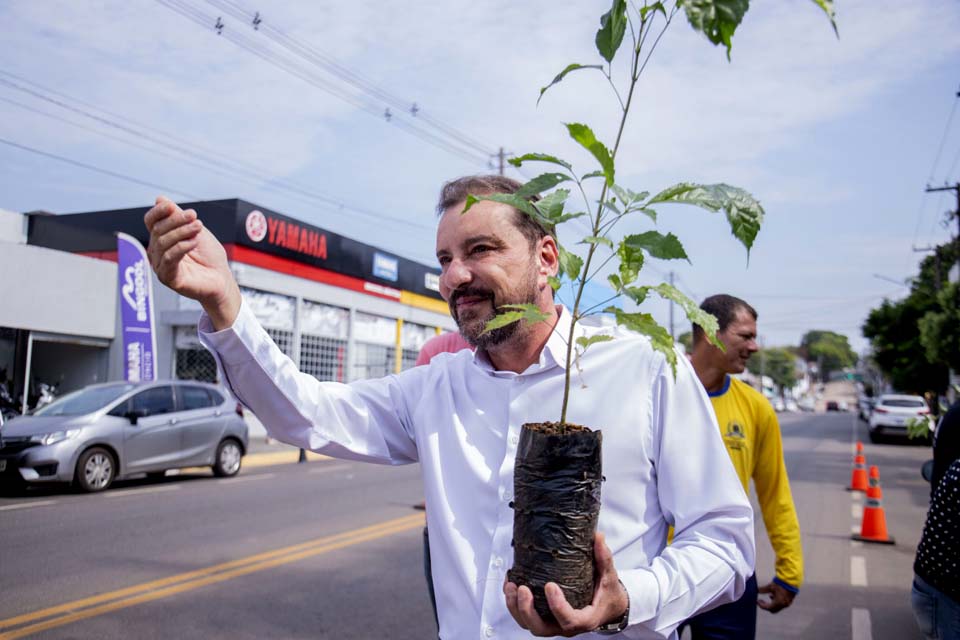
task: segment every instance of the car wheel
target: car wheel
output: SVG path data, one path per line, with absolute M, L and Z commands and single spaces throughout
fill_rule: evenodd
M 105 448 L 95 447 L 84 452 L 79 458 L 75 473 L 75 481 L 83 492 L 98 492 L 106 490 L 112 483 L 116 475 L 116 465 L 113 457 Z
M 241 465 L 242 452 L 240 444 L 236 440 L 228 438 L 222 441 L 218 447 L 214 464 L 212 467 L 214 474 L 218 477 L 230 477 L 235 475 L 239 472 Z

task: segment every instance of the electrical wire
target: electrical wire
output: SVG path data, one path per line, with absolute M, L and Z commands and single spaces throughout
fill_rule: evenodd
M 445 134 L 488 156 L 497 154 L 481 142 L 433 117 L 415 102 L 398 97 L 379 87 L 371 81 L 340 63 L 330 55 L 294 38 L 270 23 L 263 20 L 259 13 L 244 9 L 239 3 L 228 0 L 204 0 L 210 5 L 223 10 L 248 23 L 256 30 L 275 43 L 316 66 L 350 84 L 356 88 L 393 106 L 401 113 L 412 112 L 414 118 L 425 121 Z
M 141 143 L 113 136 L 8 99 L 0 98 L 15 105 L 127 144 L 195 166 L 204 168 L 225 177 L 240 176 L 246 180 L 258 181 L 257 188 L 285 193 L 310 204 L 322 203 L 328 209 L 345 216 L 342 209 L 348 209 L 358 214 L 380 221 L 385 221 L 429 231 L 433 231 L 435 227 L 354 206 L 334 197 L 301 187 L 291 182 L 280 179 L 270 182 L 259 183 L 268 172 L 262 168 L 228 158 L 220 154 L 203 152 L 201 147 L 181 138 L 175 144 L 169 141 L 177 138 L 155 129 L 145 131 L 133 125 L 124 124 L 49 96 L 42 91 L 23 86 L 0 77 L 0 84 L 14 89 L 132 136 L 138 141 L 145 140 L 174 153 L 162 152 L 146 147 Z M 0 71 L 4 75 L 13 75 Z
M 218 34 L 251 54 L 323 91 L 328 93 L 369 114 L 381 119 L 386 112 L 375 105 L 336 86 L 297 66 L 290 60 L 263 46 L 254 40 L 234 30 L 227 28 L 219 19 L 198 10 L 182 0 L 157 0 L 158 3 L 182 15 L 205 29 L 216 29 Z M 465 149 L 426 130 L 422 127 L 397 115 L 389 118 L 388 122 L 421 140 L 451 154 L 456 155 L 473 163 L 485 165 L 489 162 L 489 156 Z

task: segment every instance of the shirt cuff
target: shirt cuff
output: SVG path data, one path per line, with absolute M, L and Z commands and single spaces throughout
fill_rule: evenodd
M 244 340 L 244 336 L 248 336 L 260 328 L 254 315 L 245 302 L 241 302 L 238 314 L 232 326 L 218 331 L 214 327 L 212 321 L 207 313 L 202 311 L 198 324 L 198 335 L 202 344 L 218 355 L 223 364 L 228 365 L 240 364 L 254 359 L 252 352 L 244 345 L 252 342 Z
M 626 590 L 629 598 L 629 613 L 628 626 L 648 621 L 655 617 L 660 605 L 660 585 L 653 571 L 649 569 L 636 569 L 620 572 L 618 577 Z
M 773 583 L 777 584 L 791 593 L 796 594 L 799 592 L 799 588 L 789 584 L 780 579 L 776 577 L 773 579 Z

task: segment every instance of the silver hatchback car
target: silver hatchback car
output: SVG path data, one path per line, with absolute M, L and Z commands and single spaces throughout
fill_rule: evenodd
M 104 491 L 116 480 L 140 474 L 161 476 L 169 469 L 196 466 L 211 466 L 215 475 L 225 477 L 237 474 L 248 446 L 248 428 L 242 416 L 242 407 L 220 387 L 200 382 L 167 380 L 144 383 L 117 382 L 92 385 L 62 397 L 31 415 L 17 417 L 0 427 L 0 481 L 21 484 L 73 483 L 85 492 Z

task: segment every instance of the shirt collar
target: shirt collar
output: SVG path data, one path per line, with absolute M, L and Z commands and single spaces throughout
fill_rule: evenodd
M 724 395 L 728 391 L 731 384 L 731 378 L 729 375 L 725 375 L 724 383 L 721 389 L 715 392 L 708 392 L 708 397 L 718 397 Z
M 473 356 L 475 364 L 483 370 L 496 376 L 507 377 L 519 375 L 531 375 L 562 366 L 566 358 L 566 341 L 569 335 L 571 320 L 570 312 L 562 305 L 555 305 L 559 316 L 556 324 L 540 354 L 538 362 L 532 364 L 521 374 L 516 374 L 511 371 L 499 371 L 495 369 L 484 349 L 476 349 Z

